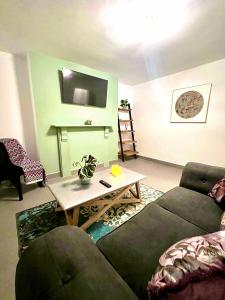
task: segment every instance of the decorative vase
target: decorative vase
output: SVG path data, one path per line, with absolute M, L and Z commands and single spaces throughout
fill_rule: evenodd
M 86 185 L 90 184 L 91 178 L 85 177 L 84 178 L 80 178 L 80 181 L 82 185 Z

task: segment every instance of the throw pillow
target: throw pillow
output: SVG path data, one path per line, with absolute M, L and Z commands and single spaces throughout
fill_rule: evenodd
M 225 230 L 225 211 L 222 215 L 220 226 L 220 230 Z
M 211 197 L 218 203 L 222 205 L 225 205 L 225 177 L 224 177 L 216 183 L 213 187 L 212 190 L 207 194 Z
M 147 288 L 149 299 L 165 299 L 169 300 L 180 299 L 180 295 L 182 295 L 182 300 L 191 299 L 205 299 L 205 289 L 207 284 L 207 300 L 225 299 L 225 231 L 220 231 L 214 233 L 185 239 L 171 246 L 159 259 L 159 266 L 156 273 L 149 282 Z M 219 283 L 221 287 L 221 281 L 223 284 L 223 288 L 219 291 L 215 293 L 215 287 Z

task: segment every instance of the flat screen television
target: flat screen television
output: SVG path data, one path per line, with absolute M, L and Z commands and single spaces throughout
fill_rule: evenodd
M 109 81 L 85 74 L 63 68 L 59 73 L 61 78 L 61 100 L 63 103 L 81 105 L 101 107 L 106 107 L 107 95 L 107 90 L 108 82 Z

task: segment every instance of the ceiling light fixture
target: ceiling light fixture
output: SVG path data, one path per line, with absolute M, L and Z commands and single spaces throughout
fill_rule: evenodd
M 179 32 L 185 25 L 187 18 L 187 0 L 121 0 L 115 2 L 110 6 L 106 7 L 101 13 L 101 18 L 108 35 L 116 42 L 124 46 L 136 44 L 149 45 L 163 40 Z

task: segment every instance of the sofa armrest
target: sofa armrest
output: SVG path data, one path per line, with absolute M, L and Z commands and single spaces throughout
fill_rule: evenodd
M 74 226 L 62 226 L 51 231 L 32 242 L 31 244 L 21 257 L 18 263 L 16 273 L 16 299 L 19 300 L 75 300 L 97 300 L 101 299 L 114 300 L 137 300 L 136 296 L 126 283 L 112 267 L 87 234 L 81 229 Z
M 184 168 L 182 174 L 180 185 L 182 187 L 196 191 L 207 195 L 217 181 L 221 179 L 225 174 L 225 168 L 207 165 L 199 163 L 189 162 Z

